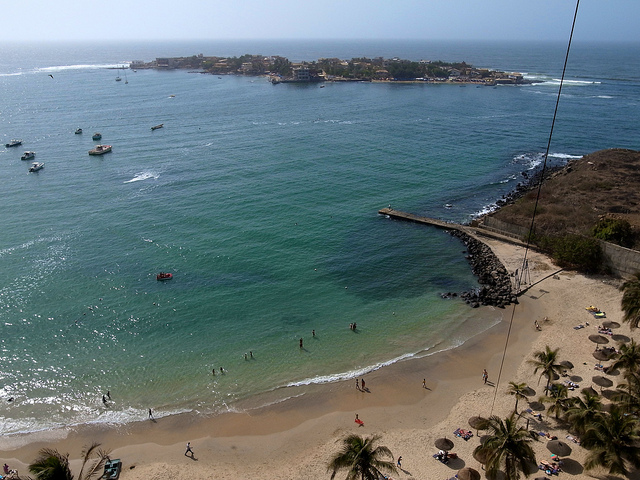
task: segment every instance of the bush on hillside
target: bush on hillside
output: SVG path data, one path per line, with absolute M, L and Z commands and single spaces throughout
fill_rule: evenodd
M 563 268 L 568 268 L 577 270 L 586 273 L 599 273 L 603 271 L 602 256 L 602 251 L 598 242 L 594 239 L 572 234 L 561 236 L 542 236 L 535 239 L 536 243 L 543 251 L 551 256 L 557 264 Z
M 628 220 L 609 217 L 606 217 L 599 220 L 592 230 L 592 235 L 596 238 L 628 248 L 632 247 L 634 243 L 634 236 L 632 228 Z

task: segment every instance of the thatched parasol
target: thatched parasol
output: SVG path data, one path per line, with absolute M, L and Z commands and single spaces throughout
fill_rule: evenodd
M 598 360 L 602 361 L 606 361 L 610 359 L 610 355 L 601 350 L 599 350 L 592 353 L 592 355 Z
M 480 473 L 476 470 L 472 468 L 468 467 L 464 467 L 458 471 L 456 476 L 460 480 L 479 480 L 482 478 L 481 477 Z
M 617 342 L 624 343 L 626 343 L 630 341 L 631 340 L 630 337 L 627 336 L 622 334 L 614 334 L 613 336 L 612 334 L 612 339 Z
M 561 456 L 566 456 L 570 455 L 572 450 L 570 446 L 564 442 L 560 440 L 552 440 L 547 443 L 547 449 L 554 454 Z
M 601 376 L 593 376 L 592 379 L 593 383 L 601 387 L 601 393 L 603 387 L 609 387 L 613 385 L 613 381 L 608 378 Z
M 454 446 L 453 441 L 443 437 L 444 438 L 438 438 L 435 442 L 435 447 L 441 450 L 448 451 L 449 451 L 454 448 L 452 447 Z
M 473 416 L 469 418 L 468 422 L 471 428 L 473 428 L 477 430 L 477 431 L 485 429 L 487 425 L 488 421 L 487 419 L 479 416 Z
M 571 361 L 565 360 L 558 363 L 562 366 L 569 369 L 573 369 L 574 367 L 574 366 Z
M 594 396 L 598 395 L 597 391 L 591 386 L 582 389 L 581 392 L 585 393 L 586 392 Z
M 593 334 L 588 337 L 592 342 L 596 343 L 596 351 L 597 349 L 597 345 L 609 343 L 609 339 L 602 335 L 597 334 Z
M 606 320 L 608 321 L 604 321 L 602 325 L 605 328 L 612 328 L 610 329 L 618 328 L 621 326 L 620 323 L 613 321 Z
M 486 464 L 487 460 L 488 460 L 489 454 L 487 451 L 483 450 L 474 450 L 473 454 L 473 458 L 483 465 Z

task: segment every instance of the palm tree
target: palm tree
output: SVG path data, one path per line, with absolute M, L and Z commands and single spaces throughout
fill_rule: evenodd
M 489 435 L 485 442 L 477 447 L 473 452 L 487 457 L 485 465 L 488 478 L 495 478 L 503 464 L 506 480 L 516 480 L 520 478 L 520 472 L 527 472 L 530 463 L 536 464 L 535 454 L 528 442 L 538 439 L 538 434 L 522 427 L 518 427 L 515 414 L 512 414 L 503 421 L 500 417 L 493 415 L 488 419 L 487 428 Z
M 525 393 L 528 391 L 528 387 L 526 383 L 517 383 L 510 380 L 507 392 L 509 394 L 515 396 L 516 401 L 515 404 L 514 413 L 517 413 L 517 408 L 519 399 L 523 399 L 527 397 Z
M 614 363 L 609 367 L 608 371 L 614 370 L 619 368 L 631 373 L 636 373 L 640 368 L 640 344 L 635 343 L 635 339 L 633 339 L 627 344 L 622 344 L 619 349 L 619 353 Z
M 545 351 L 538 351 L 534 353 L 534 359 L 527 362 L 534 366 L 534 375 L 540 371 L 541 371 L 540 379 L 543 376 L 547 377 L 547 382 L 545 390 L 548 390 L 551 380 L 565 368 L 558 362 L 558 355 L 559 347 L 552 351 L 549 346 L 545 346 Z
M 54 449 L 44 448 L 39 451 L 39 457 L 32 463 L 28 467 L 30 472 L 34 474 L 37 480 L 73 480 L 73 475 L 70 470 L 69 465 L 68 454 L 62 454 Z
M 584 434 L 586 430 L 595 417 L 601 415 L 602 411 L 602 403 L 599 396 L 593 393 L 588 389 L 582 389 L 582 398 L 578 397 L 574 397 L 571 404 L 566 412 L 566 417 L 574 431 L 580 435 Z
M 640 468 L 640 431 L 637 419 L 627 415 L 618 406 L 613 406 L 610 412 L 596 417 L 583 435 L 581 445 L 590 450 L 584 465 L 587 470 L 597 467 L 604 467 L 609 469 L 609 474 L 628 476 L 629 472 L 628 464 L 636 468 Z
M 331 478 L 333 480 L 339 470 L 348 469 L 346 480 L 355 480 L 360 477 L 363 480 L 377 480 L 381 475 L 381 470 L 396 473 L 397 469 L 393 462 L 393 455 L 387 447 L 383 446 L 374 447 L 376 443 L 381 437 L 377 435 L 371 437 L 365 438 L 355 434 L 351 434 L 338 441 L 343 443 L 342 450 L 332 459 L 328 465 L 328 470 L 332 472 Z M 391 461 L 384 460 L 389 457 Z
M 34 474 L 37 480 L 73 480 L 74 477 L 69 467 L 69 454 L 62 454 L 54 449 L 45 448 L 40 450 L 39 456 L 33 463 L 29 465 L 29 471 Z M 82 453 L 83 460 L 78 480 L 89 480 L 101 471 L 110 452 L 99 449 L 100 444 L 94 442 L 88 448 L 84 447 Z M 89 468 L 85 472 L 85 467 L 89 462 Z
M 548 395 L 539 398 L 540 403 L 550 403 L 550 404 L 547 410 L 548 414 L 555 413 L 555 418 L 558 419 L 560 413 L 564 413 L 569 407 L 571 402 L 567 395 L 569 391 L 567 386 L 563 384 L 558 384 L 554 383 L 548 390 Z
M 622 383 L 618 384 L 615 395 L 611 399 L 618 403 L 618 406 L 628 413 L 632 413 L 638 411 L 640 408 L 640 372 L 635 372 L 631 373 L 627 371 L 625 374 L 626 383 Z
M 623 296 L 621 302 L 621 307 L 624 313 L 623 321 L 628 322 L 631 328 L 637 328 L 640 323 L 640 272 L 637 272 L 631 280 L 624 282 L 620 288 L 623 292 Z

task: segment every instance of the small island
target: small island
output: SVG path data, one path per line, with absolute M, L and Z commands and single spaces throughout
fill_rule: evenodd
M 322 58 L 315 61 L 294 63 L 282 56 L 244 55 L 237 57 L 226 57 L 206 56 L 200 54 L 188 57 L 160 57 L 151 62 L 133 61 L 130 65 L 130 69 L 155 69 L 162 70 L 183 69 L 216 75 L 231 75 L 266 76 L 273 84 L 284 83 L 343 82 L 353 81 L 382 82 L 412 82 L 470 84 L 493 86 L 500 84 L 512 85 L 533 84 L 520 73 L 498 71 L 486 68 L 477 68 L 465 62 L 456 62 L 450 63 L 439 60 L 434 61 L 428 60 L 413 61 L 396 58 L 386 59 L 382 57 L 370 58 L 353 58 L 349 61 L 336 58 Z

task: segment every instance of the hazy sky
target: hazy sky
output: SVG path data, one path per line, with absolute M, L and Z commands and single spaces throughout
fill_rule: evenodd
M 1 10 L 5 21 L 0 32 L 0 41 L 115 40 L 271 39 L 442 39 L 475 40 L 567 40 L 576 0 L 228 0 L 109 0 L 103 1 L 53 0 L 7 0 Z M 637 25 L 640 15 L 640 0 L 581 0 L 575 35 L 575 41 L 640 41 L 640 29 Z

